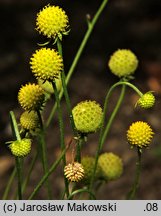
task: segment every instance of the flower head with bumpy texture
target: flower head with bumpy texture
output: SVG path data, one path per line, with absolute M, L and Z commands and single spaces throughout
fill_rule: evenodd
M 79 103 L 74 107 L 72 111 L 75 125 L 77 130 L 82 133 L 92 133 L 97 131 L 98 128 L 99 130 L 102 120 L 103 114 L 102 109 L 99 104 L 94 101 L 90 101 L 84 101 Z
M 92 177 L 95 164 L 95 158 L 93 157 L 85 156 L 87 157 L 83 157 L 81 161 L 82 166 L 83 164 L 85 174 L 84 175 L 83 181 L 88 184 L 90 183 L 91 177 Z M 98 163 L 97 166 L 95 176 L 95 180 L 97 180 L 100 176 L 101 169 Z
M 18 100 L 21 106 L 26 110 L 37 110 L 41 109 L 42 105 L 44 101 L 44 91 L 40 86 L 33 83 L 34 84 L 30 84 L 30 83 L 23 86 L 22 86 L 18 93 Z
M 63 67 L 63 62 L 62 58 L 58 53 L 56 50 L 48 48 L 42 48 L 38 50 L 36 50 L 36 51 L 32 56 L 30 60 L 30 63 L 32 72 L 37 79 L 41 79 L 44 81 L 48 80 L 49 81 L 54 81 L 52 80 L 59 77 Z
M 17 157 L 23 157 L 29 154 L 31 150 L 31 139 L 23 138 L 25 139 L 20 140 L 20 141 L 18 140 L 11 143 L 9 147 L 10 147 L 12 154 Z
M 155 98 L 153 94 L 151 93 L 153 92 L 149 92 L 145 93 L 137 102 L 137 106 L 138 105 L 142 108 L 147 109 L 153 107 L 155 103 Z
M 37 28 L 36 29 L 45 36 L 49 37 L 47 38 L 51 38 L 56 39 L 54 38 L 59 37 L 59 39 L 61 39 L 63 34 L 66 35 L 68 32 L 68 30 L 67 30 L 69 26 L 68 16 L 66 14 L 64 10 L 57 6 L 52 6 L 48 5 L 44 7 L 42 11 L 40 11 L 37 15 L 36 24 Z
M 22 127 L 23 128 L 27 130 L 34 130 L 39 127 L 39 118 L 37 114 L 37 112 L 33 111 L 25 111 L 25 113 L 24 111 L 20 117 L 20 123 Z
M 73 163 L 66 165 L 64 169 L 64 174 L 68 180 L 73 182 L 77 182 L 81 181 L 84 176 L 84 170 L 83 166 L 79 163 L 77 162 L 73 162 Z
M 98 159 L 98 163 L 101 169 L 101 177 L 106 181 L 114 180 L 118 179 L 121 175 L 123 171 L 123 166 L 122 159 L 118 156 L 116 154 L 110 153 L 104 153 L 100 155 Z
M 132 123 L 132 124 L 129 128 L 127 132 L 127 139 L 130 145 L 131 144 L 132 146 L 136 146 L 140 148 L 149 146 L 149 144 L 150 144 L 153 137 L 154 132 L 153 132 L 151 128 L 146 122 L 139 121 Z
M 138 60 L 134 53 L 131 51 L 127 49 L 120 49 L 116 51 L 115 51 L 111 57 L 108 64 L 110 69 L 112 73 L 119 77 L 126 77 L 133 74 L 135 71 L 138 65 Z

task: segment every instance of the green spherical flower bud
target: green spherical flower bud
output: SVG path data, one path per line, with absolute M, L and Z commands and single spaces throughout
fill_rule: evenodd
M 23 86 L 22 86 L 18 93 L 18 100 L 21 106 L 26 110 L 37 110 L 41 109 L 42 105 L 44 101 L 44 91 L 40 86 L 35 84 L 30 84 L 30 83 Z
M 45 92 L 49 94 L 53 94 L 54 92 L 53 86 L 51 82 L 47 81 L 44 81 L 40 79 L 38 79 L 38 84 L 43 88 Z M 55 79 L 52 81 L 56 83 L 57 90 L 60 91 L 62 87 L 62 84 L 60 76 L 58 79 Z
M 38 13 L 36 22 L 37 30 L 45 36 L 49 37 L 47 38 L 51 38 L 56 39 L 54 38 L 59 37 L 61 40 L 62 35 L 64 34 L 64 35 L 68 33 L 67 30 L 69 24 L 68 17 L 65 12 L 65 11 L 60 8 L 57 6 L 52 6 L 48 5 L 43 8 L 43 10 Z
M 74 182 L 78 182 L 82 180 L 84 176 L 84 170 L 83 166 L 79 163 L 78 162 L 74 162 L 74 163 L 69 164 L 65 166 L 64 170 L 64 174 L 69 181 Z
M 103 114 L 102 109 L 99 104 L 94 101 L 84 101 L 79 103 L 73 108 L 73 110 L 72 111 L 75 125 L 77 130 L 82 133 L 92 133 L 97 131 L 100 127 L 102 120 Z
M 31 150 L 31 139 L 27 139 L 25 138 L 19 141 L 20 140 L 18 140 L 11 143 L 10 146 L 9 145 L 11 151 L 14 156 L 19 157 L 23 157 L 29 154 Z
M 149 92 L 145 93 L 137 102 L 137 106 L 138 105 L 142 108 L 147 109 L 153 107 L 155 103 L 155 98 L 153 94 L 151 93 L 153 92 Z
M 42 48 L 38 50 L 36 50 L 36 51 L 32 56 L 30 60 L 30 63 L 32 72 L 37 79 L 41 79 L 44 81 L 46 81 L 47 80 L 52 82 L 55 78 L 59 78 L 60 76 L 60 74 L 63 68 L 63 60 L 56 50 L 48 48 Z
M 39 127 L 39 118 L 37 114 L 37 112 L 33 111 L 25 111 L 25 113 L 24 111 L 20 117 L 20 123 L 22 127 L 23 128 L 29 130 L 34 130 Z
M 108 64 L 110 69 L 112 73 L 119 77 L 126 77 L 133 74 L 135 71 L 138 65 L 138 60 L 136 56 L 132 51 L 125 49 L 120 49 L 116 51 L 115 51 L 111 57 Z
M 92 177 L 95 164 L 95 159 L 94 157 L 90 157 L 86 156 L 87 157 L 83 157 L 81 161 L 82 166 L 83 164 L 85 174 L 84 175 L 83 181 L 88 184 L 90 183 L 91 177 Z M 95 180 L 99 179 L 101 171 L 101 169 L 98 163 L 97 166 L 95 174 Z
M 131 144 L 132 146 L 136 146 L 140 148 L 144 147 L 148 147 L 151 142 L 151 141 L 153 137 L 154 133 L 151 128 L 146 122 L 139 121 L 132 123 L 132 124 L 129 128 L 127 132 L 127 139 L 130 145 Z
M 122 159 L 118 156 L 116 154 L 110 153 L 104 153 L 99 156 L 98 163 L 101 169 L 101 177 L 106 181 L 114 180 L 118 179 L 121 175 L 123 171 L 123 166 Z

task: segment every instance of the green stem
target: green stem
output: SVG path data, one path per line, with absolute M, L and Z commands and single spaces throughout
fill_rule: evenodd
M 125 90 L 126 88 L 123 84 L 119 98 L 115 107 L 111 115 L 104 131 L 103 136 L 102 134 L 101 145 L 101 149 L 104 143 L 110 128 L 115 117 L 120 107 L 124 97 L 125 93 Z
M 95 25 L 98 19 L 105 7 L 108 1 L 109 0 L 104 0 L 97 11 L 95 15 L 91 21 L 90 23 L 89 21 L 88 28 L 84 37 L 78 50 L 72 63 L 66 78 L 66 85 L 68 84 L 73 73 L 78 63 L 84 49 L 92 32 Z M 49 116 L 47 121 L 46 126 L 47 127 L 49 126 L 52 119 L 56 110 L 56 103 L 53 107 L 53 108 Z M 61 99 L 63 95 L 63 89 L 60 93 L 59 98 Z
M 22 189 L 23 194 L 25 190 L 27 186 L 27 185 L 29 182 L 31 175 L 32 172 L 34 167 L 39 154 L 39 152 L 37 151 L 33 159 L 32 160 L 31 164 L 29 168 L 28 174 L 23 184 Z
M 34 198 L 34 197 L 38 192 L 44 183 L 57 167 L 61 161 L 65 154 L 67 150 L 67 148 L 63 150 L 60 156 L 52 165 L 48 171 L 41 179 L 30 196 L 29 197 L 28 199 L 30 200 Z
M 6 200 L 8 196 L 8 194 L 10 190 L 12 184 L 16 174 L 16 166 L 13 170 L 8 182 L 3 195 L 2 198 L 2 200 Z
M 67 147 L 65 147 L 64 134 L 64 128 L 63 117 L 61 108 L 60 103 L 59 97 L 56 85 L 55 83 L 52 83 L 54 90 L 55 97 L 57 106 L 58 114 L 59 121 L 60 135 L 60 139 L 61 151 L 65 151 L 63 150 Z M 68 198 L 69 194 L 69 188 L 68 181 L 64 175 L 64 181 L 65 185 L 66 195 Z M 66 158 L 64 153 L 62 160 L 63 158 L 63 171 L 66 164 Z
M 96 198 L 94 194 L 90 191 L 87 189 L 79 189 L 74 191 L 73 191 L 68 198 L 70 201 L 72 199 L 74 195 L 81 193 L 88 193 L 95 201 Z
M 141 98 L 143 95 L 143 94 L 136 86 L 129 82 L 125 81 L 120 81 L 116 83 L 116 86 L 121 85 L 126 85 L 133 89 Z
M 103 146 L 104 142 L 108 132 L 115 117 L 122 102 L 125 94 L 125 86 L 123 83 L 122 89 L 120 95 L 120 96 L 114 110 L 111 115 L 109 120 L 104 131 L 104 123 L 107 110 L 107 106 L 108 104 L 109 98 L 111 95 L 114 89 L 117 85 L 115 85 L 119 83 L 117 83 L 113 85 L 108 92 L 105 99 L 103 114 L 103 118 L 101 126 L 101 130 L 100 131 L 98 147 L 96 152 L 95 163 L 93 173 L 91 179 L 90 186 L 89 184 L 89 189 L 92 190 L 94 179 L 98 162 L 98 158 L 101 150 Z
M 21 162 L 19 157 L 15 157 L 15 161 L 17 170 L 18 184 L 18 199 L 21 200 L 22 200 L 22 187 L 20 186 L 22 186 L 21 171 Z
M 67 108 L 68 113 L 70 118 L 70 122 L 74 136 L 75 136 L 79 135 L 77 134 L 77 130 L 76 130 L 74 121 L 72 111 L 70 99 L 68 92 L 66 83 L 66 79 L 64 71 L 64 68 L 61 73 L 61 80 L 63 88 L 63 92 L 65 97 Z M 62 45 L 60 40 L 58 38 L 57 43 L 58 51 L 61 56 L 62 56 Z
M 16 140 L 21 141 L 21 137 L 19 131 L 16 119 L 13 111 L 10 111 L 9 115 L 10 114 L 11 125 L 13 136 L 14 136 Z
M 48 171 L 48 167 L 47 156 L 47 152 L 45 140 L 44 135 L 44 130 L 43 123 L 40 111 L 38 110 L 37 109 L 37 114 L 39 118 L 40 126 L 41 132 L 40 130 L 39 138 L 39 142 L 41 146 L 41 156 L 43 168 L 45 175 Z M 49 179 L 48 178 L 46 183 L 48 194 L 48 199 L 52 199 L 51 192 L 51 188 L 49 183 Z
M 137 150 L 138 158 L 136 164 L 136 173 L 134 182 L 132 188 L 127 196 L 127 199 L 130 200 L 135 199 L 136 193 L 138 189 L 139 185 L 139 180 L 141 172 L 141 153 L 142 155 L 141 150 L 138 146 Z
M 86 139 L 84 134 L 81 134 L 77 137 L 78 141 L 77 139 L 77 144 L 76 148 L 77 146 L 76 151 L 76 159 L 80 164 L 81 162 L 81 150 L 83 142 L 85 142 L 85 138 Z
M 18 196 L 19 200 L 22 200 L 22 178 L 21 167 L 21 163 L 20 158 L 16 157 L 15 158 L 15 162 L 17 171 L 18 187 Z M 20 133 L 19 132 L 17 122 L 13 111 L 10 111 L 10 117 L 12 130 L 13 136 L 17 139 L 15 140 L 21 141 Z

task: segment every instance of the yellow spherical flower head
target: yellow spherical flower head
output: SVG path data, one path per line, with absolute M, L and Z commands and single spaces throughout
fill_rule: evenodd
M 68 180 L 73 182 L 77 182 L 81 181 L 84 176 L 84 170 L 83 166 L 79 163 L 77 162 L 73 162 L 73 163 L 66 165 L 64 169 L 64 174 Z
M 102 109 L 99 104 L 95 101 L 85 101 L 78 103 L 73 109 L 72 111 L 75 125 L 77 130 L 81 133 L 93 133 L 97 131 L 98 128 L 99 130 L 102 120 L 103 114 Z
M 56 78 L 59 78 L 61 72 L 63 67 L 63 62 L 62 58 L 58 53 L 56 50 L 48 48 L 42 48 L 38 50 L 36 50 L 36 51 L 32 56 L 30 60 L 30 63 L 32 72 L 37 79 L 41 79 L 44 81 L 49 80 L 47 81 L 52 81 Z
M 22 86 L 18 93 L 18 100 L 21 106 L 26 110 L 37 110 L 41 109 L 42 105 L 44 101 L 44 91 L 40 86 L 33 83 L 34 84 L 30 84 L 30 83 L 23 86 Z
M 93 157 L 85 156 L 87 157 L 83 157 L 81 161 L 82 166 L 83 164 L 85 174 L 84 175 L 83 181 L 88 184 L 90 183 L 91 178 L 93 174 L 95 163 L 95 158 Z M 97 166 L 95 176 L 95 180 L 99 179 L 101 171 L 101 169 L 98 163 Z
M 37 114 L 37 112 L 33 111 L 25 111 L 25 113 L 24 111 L 20 117 L 20 123 L 22 127 L 23 128 L 27 130 L 34 130 L 39 127 L 39 118 Z
M 40 11 L 37 15 L 36 24 L 37 28 L 36 29 L 46 37 L 56 39 L 54 38 L 59 37 L 61 40 L 63 33 L 65 36 L 68 32 L 69 23 L 68 18 L 64 10 L 57 6 L 53 6 L 47 5 L 49 6 L 44 7 L 42 11 Z
M 19 157 L 23 157 L 29 154 L 31 150 L 31 139 L 23 138 L 25 139 L 20 140 L 20 141 L 18 140 L 11 143 L 10 146 L 9 145 L 11 151 L 14 156 Z
M 121 175 L 123 171 L 123 163 L 121 158 L 115 154 L 110 152 L 111 153 L 104 153 L 99 156 L 98 163 L 101 169 L 101 175 L 102 179 L 104 179 L 106 181 L 114 180 L 118 179 Z
M 138 105 L 142 108 L 147 109 L 153 107 L 155 103 L 155 98 L 153 94 L 151 93 L 153 92 L 149 92 L 145 93 L 137 102 L 137 106 Z
M 153 137 L 154 132 L 153 132 L 151 128 L 146 122 L 139 121 L 132 123 L 132 124 L 129 128 L 127 132 L 127 139 L 130 145 L 131 144 L 132 146 L 136 146 L 140 148 L 149 146 L 149 144 L 150 144 Z
M 43 81 L 42 79 L 38 79 L 38 84 L 43 88 L 45 92 L 49 94 L 53 94 L 54 92 L 53 86 L 51 82 L 47 81 Z M 55 79 L 52 81 L 56 83 L 57 90 L 60 91 L 62 87 L 61 76 L 60 78 L 60 75 L 58 79 Z
M 112 73 L 119 77 L 126 77 L 133 74 L 135 71 L 138 65 L 138 60 L 135 54 L 131 51 L 127 49 L 120 49 L 116 51 L 115 51 L 111 57 L 108 64 L 110 69 Z

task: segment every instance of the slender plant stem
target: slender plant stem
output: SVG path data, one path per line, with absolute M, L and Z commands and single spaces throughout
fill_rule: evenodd
M 18 183 L 18 199 L 21 200 L 22 200 L 22 187 L 20 186 L 22 186 L 21 171 L 21 162 L 19 157 L 15 157 L 15 160 L 17 169 Z
M 48 178 L 53 172 L 57 167 L 61 161 L 63 156 L 64 156 L 67 150 L 67 148 L 63 150 L 60 156 L 51 166 L 48 171 L 41 179 L 37 185 L 32 193 L 29 197 L 28 199 L 30 200 L 33 199 L 38 192 L 42 186 L 46 181 Z
M 70 122 L 74 136 L 75 136 L 79 135 L 77 134 L 77 130 L 76 130 L 74 121 L 72 111 L 70 99 L 68 92 L 66 83 L 66 79 L 64 69 L 64 67 L 61 73 L 61 80 L 63 88 L 63 92 L 65 97 L 67 108 L 68 113 L 70 118 Z M 62 45 L 60 40 L 58 38 L 57 43 L 58 51 L 61 56 L 63 55 L 62 50 Z
M 90 191 L 87 189 L 79 189 L 74 191 L 73 191 L 68 198 L 70 201 L 72 199 L 74 195 L 81 193 L 87 193 L 94 199 L 96 199 L 95 195 Z
M 125 85 L 123 85 L 122 88 L 119 98 L 115 107 L 112 113 L 106 126 L 104 132 L 102 136 L 101 143 L 101 149 L 104 143 L 110 128 L 115 117 L 120 107 L 124 97 L 125 93 L 125 89 L 126 89 Z
M 127 194 L 127 199 L 131 200 L 134 199 L 135 199 L 136 193 L 138 189 L 139 185 L 139 180 L 141 172 L 141 153 L 142 155 L 141 150 L 138 146 L 137 151 L 138 158 L 136 164 L 136 170 L 135 179 L 132 187 L 128 195 Z
M 19 157 L 15 157 L 15 162 L 17 171 L 17 175 L 18 189 L 18 196 L 19 200 L 22 200 L 22 179 L 21 164 L 21 159 Z M 21 137 L 19 132 L 17 122 L 13 111 L 10 111 L 10 114 L 11 124 L 13 136 L 19 141 L 21 141 Z
M 13 170 L 8 182 L 3 195 L 2 198 L 2 200 L 6 200 L 8 196 L 8 194 L 10 190 L 12 184 L 16 174 L 16 166 Z
M 66 85 L 68 84 L 73 73 L 78 63 L 84 49 L 92 32 L 95 25 L 98 19 L 105 7 L 108 1 L 109 0 L 103 0 L 103 1 L 97 11 L 95 15 L 91 21 L 89 22 L 88 23 L 88 28 L 82 41 L 78 50 L 72 63 L 66 78 Z M 46 123 L 46 127 L 48 127 L 49 126 L 52 119 L 56 110 L 56 105 L 55 103 Z M 60 100 L 61 99 L 63 95 L 63 91 L 62 89 L 59 95 Z
M 78 136 L 77 144 L 76 148 L 77 146 L 76 151 L 76 159 L 80 164 L 81 162 L 81 150 L 83 142 L 85 142 L 85 138 L 84 134 L 80 134 L 82 135 Z
M 98 147 L 96 153 L 95 159 L 95 163 L 93 173 L 91 179 L 90 186 L 89 184 L 89 189 L 92 190 L 94 180 L 95 176 L 96 168 L 97 168 L 98 160 L 99 155 L 104 143 L 106 137 L 108 132 L 115 117 L 121 104 L 123 100 L 123 98 L 125 94 L 125 86 L 123 83 L 122 89 L 120 95 L 120 96 L 114 110 L 111 115 L 106 127 L 105 132 L 104 129 L 104 124 L 107 108 L 108 103 L 109 99 L 110 95 L 111 97 L 112 92 L 117 85 L 115 83 L 110 89 L 107 94 L 105 100 L 103 114 L 103 118 L 101 126 L 101 130 L 100 131 Z
M 44 130 L 43 123 L 40 111 L 38 110 L 37 109 L 37 114 L 39 118 L 40 126 L 40 130 L 41 130 L 38 139 L 39 137 L 39 142 L 41 145 L 41 156 L 42 162 L 44 173 L 47 173 L 48 171 L 47 153 L 46 145 L 44 135 Z M 49 183 L 49 179 L 47 179 L 46 185 L 48 193 L 48 199 L 52 199 L 51 191 L 51 187 Z
M 13 111 L 10 111 L 10 116 L 12 131 L 13 135 L 16 140 L 21 141 L 21 137 L 19 131 L 16 119 Z
M 60 101 L 56 85 L 55 83 L 52 83 L 54 90 L 55 97 L 57 106 L 58 114 L 59 123 L 60 133 L 60 139 L 61 151 L 65 151 L 63 150 L 67 147 L 65 147 L 64 134 L 64 126 L 62 112 L 60 104 Z M 69 186 L 68 181 L 64 175 L 64 181 L 65 185 L 66 195 L 68 198 L 69 194 Z M 63 160 L 63 171 L 66 164 L 66 160 L 65 153 L 62 158 Z
M 39 153 L 38 151 L 37 151 L 33 158 L 31 162 L 31 164 L 29 168 L 28 174 L 23 184 L 22 189 L 23 194 L 25 190 L 27 186 L 27 185 L 29 182 L 31 175 L 32 172 L 38 157 Z
M 74 136 L 78 138 L 79 136 L 78 137 L 78 132 L 75 126 L 74 120 L 72 112 L 71 104 L 70 99 L 67 88 L 66 81 L 65 81 L 66 79 L 64 71 L 64 69 L 63 69 L 61 74 L 61 78 L 63 89 L 64 94 L 66 102 L 68 113 L 70 119 L 70 123 Z M 81 156 L 80 151 L 81 153 L 81 147 L 80 143 L 82 143 L 82 139 L 80 140 L 78 140 L 76 148 L 77 148 L 77 154 L 76 158 L 79 163 L 81 160 Z M 62 45 L 60 40 L 57 40 L 57 43 L 58 51 L 62 57 Z

